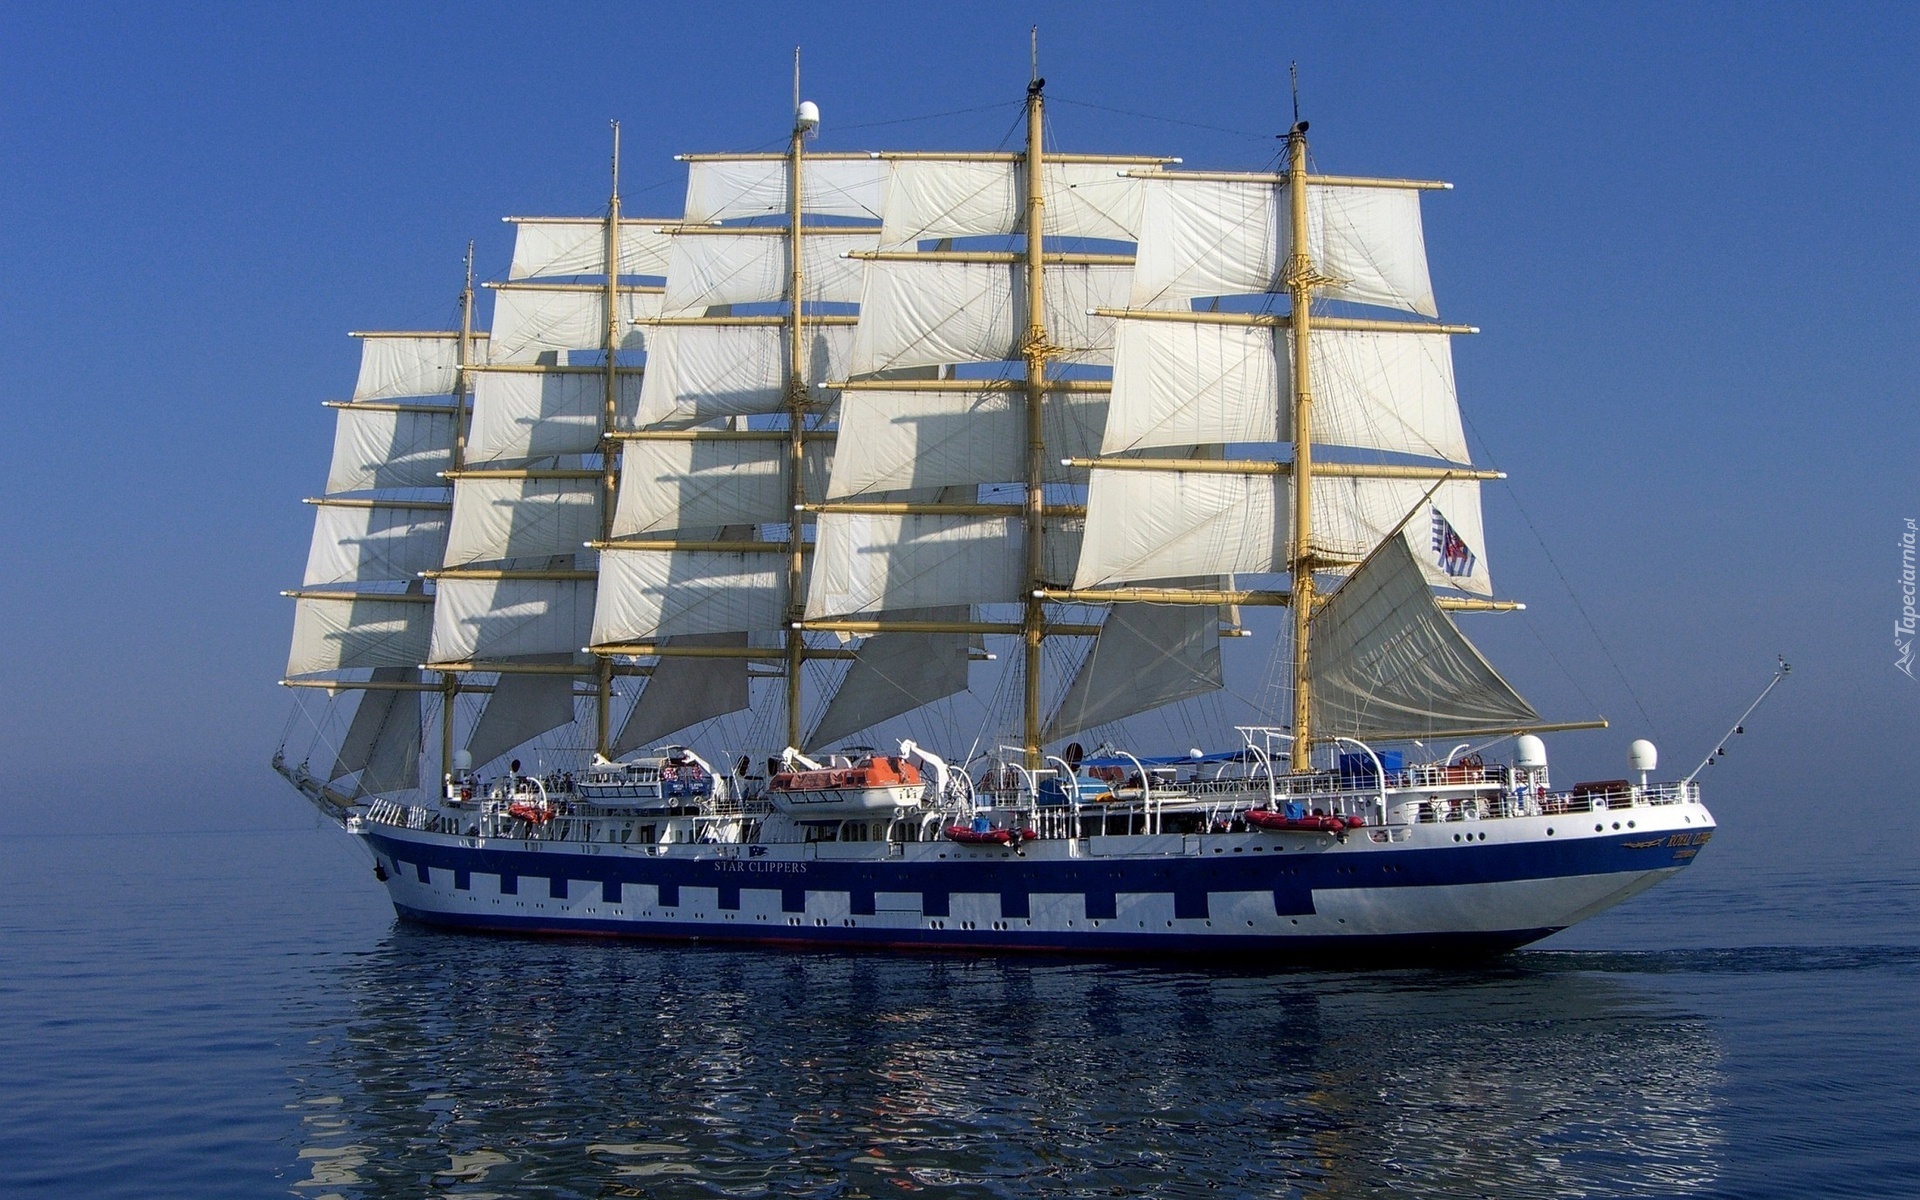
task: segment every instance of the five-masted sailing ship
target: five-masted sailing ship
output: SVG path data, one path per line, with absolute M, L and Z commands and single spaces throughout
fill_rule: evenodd
M 1503 610 L 1487 575 L 1478 488 L 1455 397 L 1449 338 L 1471 329 L 1439 322 L 1426 264 L 1420 196 L 1441 183 L 1314 174 L 1303 121 L 1285 135 L 1285 161 L 1267 173 L 1188 172 L 1172 157 L 1056 153 L 1043 145 L 1044 80 L 1027 91 L 1024 149 L 981 153 L 809 153 L 819 112 L 800 98 L 785 153 L 689 156 L 685 211 L 667 220 L 623 215 L 618 170 L 604 217 L 520 218 L 488 332 L 474 329 L 471 247 L 458 331 L 365 334 L 359 383 L 344 404 L 297 611 L 287 683 L 345 699 L 351 720 L 320 714 L 315 748 L 275 766 L 368 846 L 402 916 L 468 929 L 852 944 L 1267 955 L 1495 951 L 1534 940 L 1607 908 L 1685 866 L 1714 830 L 1693 782 L 1649 783 L 1653 748 L 1636 742 L 1636 778 L 1552 789 L 1539 732 L 1601 723 L 1545 723 L 1465 638 L 1449 613 Z M 1291 704 L 1284 721 L 1238 726 L 1235 746 L 1153 755 L 1118 746 L 1126 719 L 1222 689 L 1221 639 L 1256 606 L 1290 609 Z M 974 675 L 996 674 L 1005 728 L 944 728 L 879 748 L 849 741 L 967 694 Z M 437 729 L 439 778 L 422 787 L 423 729 Z M 1511 764 L 1468 751 L 1512 741 Z

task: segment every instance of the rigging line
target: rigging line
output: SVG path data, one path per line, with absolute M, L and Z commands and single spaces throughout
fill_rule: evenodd
M 1662 740 L 1666 737 L 1646 709 L 1635 689 L 1548 546 L 1519 497 L 1518 491 L 1511 480 L 1506 480 L 1504 489 L 1569 596 L 1608 662 L 1623 685 L 1649 730 Z M 1463 406 L 1460 413 L 1474 439 L 1486 450 L 1488 444 Z M 1490 468 L 1498 469 L 1489 451 L 1486 456 Z
M 1020 110 L 1016 115 L 1006 132 L 995 146 L 995 152 L 1005 150 L 1008 145 L 1021 130 L 1025 123 L 1025 103 L 1023 102 L 1019 106 Z
M 1550 644 L 1543 636 L 1528 612 L 1521 612 L 1521 623 L 1532 635 L 1556 666 L 1566 675 L 1582 698 L 1592 711 L 1598 712 L 1601 706 L 1588 694 L 1576 676 L 1553 650 Z
M 847 131 L 885 127 L 942 119 L 949 117 L 1006 109 L 1024 109 L 1024 102 L 1002 102 L 931 114 L 855 124 L 837 126 L 838 129 Z
M 1055 102 L 1088 109 L 1170 124 L 1224 133 L 1236 136 L 1259 139 L 1265 143 L 1272 135 L 1190 121 L 1154 114 L 1138 112 L 1069 99 L 1050 94 L 1049 99 Z

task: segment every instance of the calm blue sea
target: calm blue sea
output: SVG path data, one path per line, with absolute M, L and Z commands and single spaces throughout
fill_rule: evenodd
M 1920 822 L 1904 801 L 1799 807 L 1780 798 L 1716 804 L 1723 832 L 1683 877 L 1590 924 L 1485 969 L 1273 974 L 1137 965 L 639 946 L 450 936 L 397 925 L 361 851 L 287 792 L 262 785 L 255 830 L 7 836 L 0 848 L 0 1194 L 80 1197 L 677 1196 L 1117 1195 L 1882 1197 L 1920 1194 Z

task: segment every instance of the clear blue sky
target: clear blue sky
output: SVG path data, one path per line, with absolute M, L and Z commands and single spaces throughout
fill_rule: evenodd
M 482 275 L 505 273 L 508 213 L 594 213 L 604 204 L 607 119 L 623 120 L 629 213 L 674 213 L 681 193 L 673 152 L 768 147 L 788 127 L 791 48 L 805 47 L 808 94 L 825 113 L 822 148 L 993 147 L 1010 131 L 1027 73 L 1027 26 L 1039 22 L 1053 133 L 1060 148 L 1179 153 L 1193 166 L 1262 167 L 1289 121 L 1286 64 L 1296 59 L 1322 168 L 1448 179 L 1458 188 L 1425 204 L 1441 313 L 1487 331 L 1457 344 L 1458 375 L 1478 454 L 1514 477 L 1486 501 L 1490 559 L 1499 591 L 1532 605 L 1526 617 L 1475 618 L 1468 630 L 1545 713 L 1612 716 L 1616 730 L 1558 738 L 1555 763 L 1570 776 L 1621 774 L 1627 738 L 1657 731 L 1670 767 L 1687 768 L 1786 653 L 1796 675 L 1711 779 L 1729 794 L 1826 795 L 1837 771 L 1849 792 L 1911 791 L 1920 687 L 1892 668 L 1901 519 L 1920 514 L 1914 483 L 1920 8 L 1887 6 L 1368 6 L 1327 4 L 205 5 L 162 6 L 10 5 L 0 10 L 0 331 L 13 356 L 0 385 L 13 452 L 0 484 L 8 561 L 0 585 L 0 758 L 17 777 L 78 782 L 73 803 L 92 806 L 150 779 L 154 797 L 287 811 L 265 766 L 290 704 L 278 676 L 311 513 L 298 502 L 323 480 L 331 420 L 317 402 L 347 394 L 357 357 L 347 329 L 443 327 L 454 315 L 464 243 L 478 238 Z

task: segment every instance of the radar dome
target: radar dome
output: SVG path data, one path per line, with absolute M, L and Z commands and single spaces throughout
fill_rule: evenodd
M 803 101 L 798 105 L 796 116 L 798 125 L 805 130 L 812 130 L 817 128 L 820 122 L 820 116 L 818 107 L 813 101 Z
M 1657 750 L 1653 742 L 1643 739 L 1637 739 L 1629 745 L 1629 761 L 1630 769 L 1641 772 L 1651 772 L 1657 768 Z
M 1516 742 L 1517 765 L 1523 768 L 1539 769 L 1547 766 L 1546 750 L 1543 741 L 1538 736 L 1527 734 L 1519 737 Z
M 473 765 L 471 752 L 465 749 L 461 749 L 454 752 L 452 759 L 453 768 L 458 771 L 466 771 L 471 770 Z

